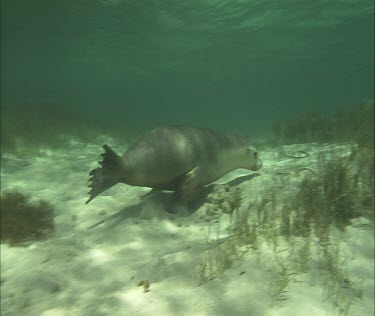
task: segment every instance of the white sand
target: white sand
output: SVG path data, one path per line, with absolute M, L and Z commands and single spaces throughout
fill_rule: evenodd
M 88 197 L 87 192 L 88 172 L 97 165 L 102 150 L 100 146 L 72 142 L 66 150 L 46 151 L 42 157 L 29 159 L 17 159 L 10 155 L 2 165 L 2 192 L 14 187 L 36 199 L 44 198 L 55 206 L 56 235 L 48 241 L 38 242 L 26 247 L 11 247 L 1 244 L 1 315 L 40 315 L 44 316 L 101 315 L 224 315 L 289 315 L 356 315 L 365 316 L 374 314 L 374 232 L 371 225 L 357 228 L 349 226 L 345 233 L 332 232 L 340 246 L 340 259 L 344 262 L 352 287 L 351 292 L 345 296 L 345 287 L 329 291 L 327 271 L 314 270 L 304 274 L 291 275 L 286 291 L 276 300 L 272 296 L 272 286 L 280 276 L 280 258 L 287 258 L 290 250 L 281 243 L 278 249 L 283 250 L 277 257 L 271 246 L 263 242 L 257 251 L 249 251 L 228 269 L 214 279 L 198 286 L 198 273 L 200 265 L 214 252 L 220 242 L 216 238 L 226 238 L 226 226 L 228 215 L 221 215 L 221 229 L 218 234 L 214 233 L 216 227 L 201 218 L 206 212 L 206 203 L 194 214 L 187 216 L 172 215 L 166 212 L 163 197 L 156 195 L 141 202 L 140 197 L 150 189 L 118 185 L 98 197 L 88 205 L 84 204 Z M 290 171 L 296 163 L 313 168 L 319 151 L 328 150 L 330 146 L 289 146 L 287 150 L 307 149 L 311 155 L 307 158 L 278 160 L 275 152 L 271 150 L 261 154 L 264 164 L 259 176 L 238 184 L 244 198 L 243 208 L 260 194 L 274 188 L 279 196 L 286 197 L 291 194 L 281 183 L 281 177 L 275 175 L 275 171 Z M 217 183 L 223 183 L 250 172 L 238 170 Z M 90 226 L 121 211 L 120 216 L 88 230 Z M 149 280 L 151 285 L 148 293 L 136 285 L 142 280 Z M 301 175 L 284 179 L 298 185 Z M 113 146 L 120 154 L 124 148 Z M 342 298 L 332 297 L 333 293 L 338 293 Z M 367 223 L 363 218 L 356 222 Z M 338 146 L 338 152 L 346 149 Z

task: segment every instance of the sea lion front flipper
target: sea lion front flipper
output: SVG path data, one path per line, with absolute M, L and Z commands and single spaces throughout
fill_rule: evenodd
M 187 203 L 191 201 L 192 201 L 198 197 L 204 185 L 202 181 L 202 173 L 201 175 L 202 170 L 200 167 L 196 167 L 193 169 L 184 175 L 184 176 L 177 191 L 177 193 L 179 200 L 183 203 Z

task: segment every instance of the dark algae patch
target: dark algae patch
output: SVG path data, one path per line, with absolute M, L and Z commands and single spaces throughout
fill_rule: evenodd
M 42 200 L 31 202 L 29 196 L 16 191 L 10 191 L 1 195 L 1 243 L 7 243 L 13 246 L 21 246 L 25 243 L 47 239 L 52 235 L 55 229 L 54 218 L 54 213 L 52 205 L 46 201 Z
M 325 115 L 319 112 L 311 113 L 303 113 L 293 119 L 276 121 L 273 124 L 272 128 L 273 142 L 279 145 L 316 142 L 321 143 L 350 143 L 357 144 L 362 147 L 369 147 L 373 148 L 374 140 L 374 101 L 370 100 L 356 107 L 350 111 L 343 111 L 331 116 Z

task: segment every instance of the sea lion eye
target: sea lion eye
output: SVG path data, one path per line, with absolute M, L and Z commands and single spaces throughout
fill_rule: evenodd
M 248 154 L 254 156 L 252 157 L 257 158 L 257 151 L 255 147 L 251 146 L 248 148 L 247 147 Z

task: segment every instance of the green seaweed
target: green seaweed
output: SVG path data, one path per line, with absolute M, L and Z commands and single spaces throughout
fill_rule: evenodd
M 20 246 L 26 243 L 49 238 L 53 233 L 55 228 L 54 223 L 54 216 L 53 207 L 47 202 L 43 200 L 31 203 L 30 198 L 26 195 L 16 191 L 9 191 L 1 196 L 1 243 L 7 243 L 13 246 Z
M 296 171 L 282 172 L 287 176 L 281 189 L 277 184 L 260 193 L 256 199 L 251 201 L 246 210 L 242 202 L 240 189 L 228 189 L 215 200 L 217 212 L 230 218 L 227 237 L 222 239 L 221 244 L 211 248 L 200 268 L 198 276 L 201 284 L 218 277 L 246 255 L 257 255 L 257 263 L 263 261 L 262 250 L 272 250 L 274 256 L 261 262 L 272 271 L 269 287 L 269 293 L 272 300 L 271 305 L 280 304 L 288 298 L 288 291 L 297 282 L 303 282 L 302 274 L 314 273 L 318 270 L 325 295 L 334 309 L 342 315 L 348 315 L 355 300 L 360 299 L 363 291 L 362 287 L 348 271 L 343 251 L 345 243 L 340 242 L 341 237 L 349 225 L 358 225 L 352 220 L 363 217 L 373 224 L 374 212 L 374 151 L 370 148 L 354 144 L 350 146 L 342 146 L 322 147 L 321 153 L 316 157 L 312 156 L 307 166 L 302 164 L 295 166 Z M 281 192 L 289 191 L 284 197 Z
M 87 113 L 80 112 L 70 107 L 66 107 L 44 104 L 29 104 L 28 106 L 12 105 L 1 105 L 1 155 L 8 153 L 25 154 L 23 153 L 37 155 L 43 148 L 60 148 L 66 146 L 68 142 L 72 139 L 85 142 L 89 142 L 102 135 L 110 135 L 114 138 L 123 141 L 125 136 L 127 141 L 134 138 L 138 133 L 135 128 L 127 127 L 126 129 L 120 124 L 112 122 L 109 125 Z
M 321 113 L 302 113 L 293 119 L 274 121 L 272 125 L 272 144 L 281 145 L 316 142 L 323 143 L 349 143 L 356 144 L 362 147 L 373 148 L 374 144 L 374 100 L 369 100 L 349 111 L 342 111 L 331 116 L 325 115 Z

